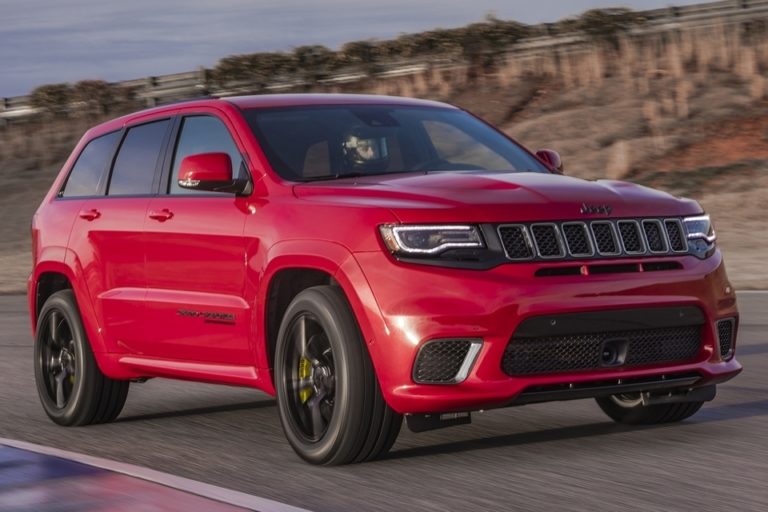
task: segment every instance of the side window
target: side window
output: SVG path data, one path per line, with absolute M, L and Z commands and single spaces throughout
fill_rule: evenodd
M 59 192 L 59 197 L 75 197 L 92 196 L 98 194 L 100 181 L 110 162 L 120 132 L 113 132 L 94 139 L 87 144 L 80 154 L 68 177 L 63 190 Z
M 452 125 L 437 121 L 424 121 L 423 125 L 438 154 L 439 158 L 453 164 L 467 164 L 481 169 L 492 170 L 509 169 L 510 163 L 497 153 L 471 136 Z
M 168 126 L 170 120 L 163 120 L 137 126 L 129 129 L 118 152 L 112 171 L 108 192 L 109 196 L 124 195 L 143 195 L 152 193 L 156 167 Z
M 178 140 L 175 150 L 171 171 L 169 192 L 174 195 L 189 194 L 211 194 L 211 192 L 184 189 L 178 185 L 178 176 L 182 160 L 189 155 L 204 153 L 226 153 L 231 157 L 233 176 L 237 176 L 242 164 L 242 157 L 228 130 L 221 120 L 214 117 L 201 115 L 185 117 L 182 122 Z

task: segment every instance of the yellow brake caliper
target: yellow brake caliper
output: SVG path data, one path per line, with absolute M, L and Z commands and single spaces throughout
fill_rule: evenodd
M 301 357 L 299 361 L 298 374 L 299 379 L 303 381 L 311 377 L 311 363 L 307 358 Z M 308 386 L 299 390 L 299 398 L 302 404 L 304 404 L 308 401 L 312 394 L 312 387 Z

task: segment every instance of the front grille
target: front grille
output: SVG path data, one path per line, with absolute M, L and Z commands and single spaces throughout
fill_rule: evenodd
M 526 227 L 522 225 L 508 225 L 499 228 L 499 234 L 506 252 L 507 258 L 513 260 L 524 260 L 534 258 L 534 252 Z
M 625 252 L 629 254 L 640 254 L 644 252 L 644 246 L 642 236 L 640 232 L 639 225 L 634 221 L 620 221 L 618 224 L 621 237 Z
M 700 350 L 701 338 L 701 325 L 587 333 L 553 336 L 512 338 L 505 351 L 502 364 L 503 371 L 511 376 L 585 371 L 599 369 L 614 365 L 606 365 L 604 359 L 604 347 L 607 342 L 619 340 L 626 346 L 625 358 L 621 367 L 633 367 L 660 364 L 687 362 L 695 358 Z
M 656 220 L 644 220 L 642 224 L 643 226 L 645 236 L 648 243 L 648 247 L 651 252 L 658 253 L 663 253 L 667 251 L 667 246 L 660 221 Z
M 679 252 L 684 252 L 687 250 L 686 243 L 681 222 L 679 220 L 669 219 L 664 222 L 670 244 L 672 251 Z
M 734 339 L 734 335 L 735 319 L 725 319 L 727 320 L 722 320 L 717 323 L 717 329 L 720 351 L 720 356 L 724 359 L 729 357 L 733 353 Z
M 454 382 L 470 350 L 472 344 L 471 340 L 441 340 L 426 343 L 417 355 L 413 372 L 414 382 L 425 384 L 444 384 Z
M 615 255 L 620 254 L 615 231 L 613 225 L 609 222 L 592 222 L 592 232 L 595 239 L 598 251 L 601 255 Z
M 659 256 L 686 253 L 688 249 L 682 223 L 679 219 L 621 219 L 617 220 L 598 220 L 586 222 L 562 222 L 502 225 L 497 228 L 507 259 L 515 261 L 603 258 L 616 257 Z
M 590 256 L 594 254 L 586 223 L 565 223 L 562 227 L 565 240 L 570 254 L 576 256 Z
M 545 258 L 557 258 L 565 256 L 565 252 L 561 242 L 560 235 L 558 231 L 558 227 L 554 224 L 533 224 L 531 229 L 535 246 L 540 257 Z

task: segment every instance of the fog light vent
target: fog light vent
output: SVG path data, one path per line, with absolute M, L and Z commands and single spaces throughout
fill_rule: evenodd
M 480 340 L 452 340 L 439 340 L 428 342 L 420 349 L 415 362 L 413 373 L 413 378 L 416 383 L 425 384 L 454 384 L 459 383 L 466 379 L 482 344 Z
M 726 359 L 732 356 L 734 348 L 734 335 L 735 319 L 731 318 L 731 319 L 720 320 L 717 324 L 717 328 L 721 358 Z

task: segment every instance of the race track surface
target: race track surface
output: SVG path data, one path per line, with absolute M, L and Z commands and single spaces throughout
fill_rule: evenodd
M 612 424 L 592 400 L 545 404 L 500 410 L 474 416 L 472 425 L 416 435 L 404 429 L 390 456 L 382 461 L 338 468 L 311 467 L 298 459 L 283 438 L 273 398 L 252 390 L 158 380 L 132 386 L 125 410 L 114 424 L 69 429 L 55 426 L 44 415 L 36 395 L 32 366 L 32 350 L 24 297 L 0 295 L 0 436 L 133 464 L 318 511 L 359 510 L 520 510 L 767 511 L 768 503 L 768 294 L 750 293 L 739 296 L 742 318 L 737 356 L 746 369 L 739 377 L 719 388 L 718 397 L 693 418 L 681 424 L 656 427 L 632 428 Z

